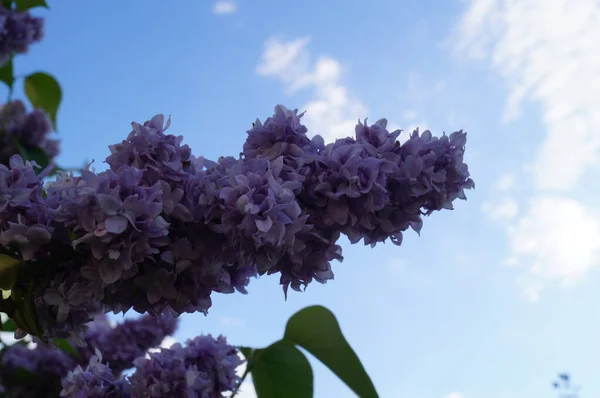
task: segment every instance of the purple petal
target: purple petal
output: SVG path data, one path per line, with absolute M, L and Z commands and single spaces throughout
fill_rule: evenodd
M 126 229 L 128 225 L 128 221 L 126 217 L 118 215 L 114 215 L 109 217 L 105 219 L 105 227 L 107 231 L 115 234 L 119 234 L 123 233 Z
M 100 206 L 104 213 L 108 215 L 116 215 L 122 208 L 122 204 L 121 200 L 110 195 L 102 194 L 98 194 L 97 197 Z

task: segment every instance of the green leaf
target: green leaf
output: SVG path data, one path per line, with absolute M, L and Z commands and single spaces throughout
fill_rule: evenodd
M 13 61 L 11 56 L 5 63 L 0 66 L 0 82 L 4 82 L 11 90 L 14 83 L 14 80 Z
M 343 335 L 334 314 L 323 306 L 312 306 L 301 310 L 292 316 L 287 323 L 284 339 L 305 349 L 317 358 L 335 374 L 353 391 L 361 398 L 377 398 L 378 394 L 370 378 L 366 372 L 360 360 Z
M 53 76 L 42 72 L 36 72 L 26 77 L 24 83 L 25 94 L 31 103 L 35 108 L 40 108 L 48 113 L 56 130 L 56 120 L 58 109 L 60 105 L 62 97 L 62 91 L 60 85 Z
M 19 260 L 12 257 L 4 254 L 0 254 L 0 289 L 5 290 L 10 290 L 14 285 L 16 281 L 19 268 L 20 262 Z
M 16 331 L 17 327 L 14 321 L 10 319 L 7 319 L 2 325 L 2 330 L 5 332 L 12 332 Z
M 38 169 L 35 169 L 36 173 L 43 171 L 50 163 L 50 159 L 46 153 L 42 149 L 38 147 L 33 148 L 22 145 L 19 141 L 15 139 L 14 142 L 17 147 L 22 158 L 27 161 L 34 161 L 42 168 Z
M 3 7 L 7 9 L 11 9 L 12 7 L 12 0 L 2 0 L 1 3 Z
M 307 359 L 301 351 L 293 345 L 283 341 L 279 341 L 264 349 L 256 350 L 254 354 L 254 358 L 250 372 L 258 398 L 313 398 L 313 374 L 311 366 Z
M 58 339 L 54 339 L 54 346 L 55 346 L 60 349 L 67 354 L 73 357 L 78 358 L 79 358 L 80 355 L 76 348 L 74 348 L 70 341 L 66 339 L 62 338 L 56 338 Z
M 32 8 L 37 7 L 41 7 L 48 8 L 48 6 L 45 0 L 14 0 L 16 4 L 16 7 L 18 11 L 26 11 Z
M 249 363 L 252 358 L 256 350 L 252 348 L 248 347 L 238 347 L 239 351 L 242 352 L 243 356 Z

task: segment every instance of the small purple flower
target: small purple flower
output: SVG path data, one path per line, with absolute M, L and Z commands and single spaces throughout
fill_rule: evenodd
M 99 350 L 107 364 L 116 376 L 124 370 L 133 367 L 133 361 L 137 358 L 142 356 L 151 348 L 158 347 L 165 337 L 172 335 L 175 331 L 177 326 L 177 319 L 169 314 L 162 314 L 157 316 L 145 315 L 137 319 L 126 320 L 113 328 L 107 325 L 90 329 L 83 338 L 87 345 L 86 349 L 79 349 L 85 363 L 94 353 L 94 349 Z
M 193 398 L 199 397 L 196 391 L 198 385 L 201 385 L 205 381 L 199 371 L 193 367 L 188 367 L 185 362 L 185 357 L 183 349 L 178 343 L 167 349 L 163 349 L 158 352 L 150 354 L 148 359 L 141 357 L 135 360 L 134 363 L 136 370 L 129 379 L 129 391 L 132 398 L 153 397 L 151 398 L 170 397 Z
M 62 397 L 87 398 L 102 398 L 106 397 L 115 398 L 125 398 L 129 396 L 125 390 L 126 386 L 124 381 L 116 379 L 108 366 L 102 363 L 102 357 L 99 351 L 89 361 L 89 363 L 85 369 L 78 365 L 74 370 L 70 371 L 62 381 L 62 390 L 59 395 Z
M 38 342 L 37 348 L 31 349 L 19 344 L 10 346 L 2 356 L 0 370 L 0 380 L 5 389 L 14 397 L 28 397 L 57 396 L 61 390 L 60 381 L 75 364 L 73 359 L 62 351 Z M 20 378 L 16 376 L 18 371 L 25 371 L 30 374 L 30 378 Z
M 43 36 L 43 18 L 34 17 L 28 12 L 19 12 L 15 10 L 11 10 L 0 6 L 0 64 L 2 64 L 13 54 L 22 54 L 27 52 L 30 45 L 34 42 L 40 41 Z
M 59 151 L 58 141 L 47 138 L 53 130 L 53 126 L 47 114 L 38 108 L 29 113 L 26 112 L 25 105 L 20 100 L 15 100 L 0 106 L 0 163 L 6 164 L 11 156 L 18 153 L 20 148 L 15 144 L 15 140 L 22 146 L 28 148 L 41 148 L 48 156 L 51 159 L 58 155 Z

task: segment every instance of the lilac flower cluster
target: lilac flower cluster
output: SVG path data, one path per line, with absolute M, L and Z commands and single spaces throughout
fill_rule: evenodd
M 182 144 L 183 137 L 165 133 L 169 125 L 160 114 L 143 124 L 135 123 L 127 139 L 110 147 L 107 172 L 95 173 L 87 168 L 78 176 L 63 174 L 46 186 L 43 198 L 39 182 L 32 179 L 32 166 L 13 157 L 10 169 L 0 169 L 0 178 L 8 182 L 0 185 L 0 199 L 9 204 L 0 213 L 0 232 L 3 246 L 14 248 L 23 260 L 43 260 L 46 271 L 33 291 L 38 320 L 46 338 L 81 333 L 94 312 L 134 310 L 153 314 L 207 311 L 211 304 L 211 292 L 244 292 L 251 276 L 278 273 L 284 289 L 299 290 L 314 280 L 322 283 L 332 278 L 331 261 L 343 259 L 338 240 L 344 234 L 354 243 L 361 242 L 373 246 L 388 239 L 400 245 L 404 231 L 411 228 L 419 233 L 425 215 L 452 207 L 453 200 L 466 198 L 463 190 L 475 187 L 463 158 L 467 134 L 461 131 L 435 138 L 429 131 L 412 133 L 402 144 L 398 141 L 401 131 L 388 132 L 384 118 L 373 125 L 358 122 L 354 138 L 340 139 L 327 145 L 319 135 L 310 140 L 297 112 L 277 105 L 274 116 L 253 124 L 239 158 L 225 157 L 215 162 L 193 156 L 189 147 Z M 31 193 L 23 194 L 22 186 L 30 187 Z M 18 228 L 19 234 L 6 232 Z
M 35 348 L 29 348 L 23 345 L 14 345 L 7 348 L 0 362 L 0 382 L 12 396 L 25 397 L 47 397 L 58 396 L 62 388 L 61 381 L 70 370 L 74 372 L 65 382 L 73 388 L 82 388 L 95 390 L 105 393 L 110 386 L 108 382 L 118 380 L 122 370 L 133 368 L 135 359 L 145 356 L 148 349 L 158 347 L 166 336 L 171 336 L 175 332 L 178 320 L 170 315 L 161 315 L 157 317 L 146 315 L 136 319 L 126 320 L 113 328 L 104 314 L 95 318 L 84 337 L 85 347 L 77 347 L 77 358 L 66 354 L 52 346 L 39 342 Z M 19 376 L 24 370 L 34 378 L 35 382 Z M 92 381 L 92 377 L 105 382 Z M 98 358 L 105 358 L 103 365 Z M 81 366 L 90 365 L 85 371 Z
M 67 372 L 75 367 L 75 362 L 73 358 L 54 347 L 40 344 L 34 350 L 20 344 L 11 346 L 3 355 L 0 361 L 0 381 L 4 388 L 10 392 L 10 396 L 15 397 L 34 398 L 39 397 L 58 396 L 61 390 L 61 379 Z M 34 379 L 27 379 L 28 376 Z
M 7 164 L 12 155 L 19 152 L 19 148 L 17 144 L 23 146 L 27 149 L 38 148 L 42 149 L 51 160 L 59 154 L 59 141 L 47 137 L 53 130 L 51 122 L 47 114 L 41 110 L 35 109 L 27 114 L 24 103 L 18 99 L 7 103 L 0 107 L 0 163 Z
M 89 328 L 84 338 L 87 347 L 79 349 L 83 363 L 87 363 L 95 353 L 95 349 L 99 351 L 113 373 L 117 376 L 124 370 L 131 368 L 135 359 L 142 356 L 151 348 L 158 347 L 165 337 L 172 335 L 175 331 L 177 326 L 177 319 L 170 315 L 160 315 L 156 317 L 145 315 L 137 319 L 126 320 L 113 328 L 107 322 L 97 325 L 98 321 L 94 322 L 97 326 Z
M 20 12 L 11 9 L 7 9 L 0 5 L 0 65 L 4 63 L 12 54 L 22 54 L 27 52 L 29 46 L 34 42 L 40 41 L 43 37 L 43 29 L 44 27 L 42 18 L 34 17 L 28 12 Z
M 215 339 L 210 336 L 199 336 L 187 342 L 186 347 L 176 343 L 170 349 L 163 349 L 146 357 L 141 356 L 134 361 L 135 371 L 130 377 L 118 378 L 113 370 L 103 362 L 100 351 L 90 358 L 88 365 L 84 368 L 79 365 L 62 379 L 62 388 L 61 396 L 76 397 L 105 397 L 126 398 L 162 397 L 215 398 L 223 397 L 223 393 L 235 391 L 241 381 L 235 370 L 243 363 L 236 349 L 228 344 L 223 336 Z
M 124 390 L 125 385 L 124 381 L 115 377 L 110 368 L 102 363 L 102 356 L 98 351 L 97 354 L 91 357 L 88 364 L 85 369 L 78 365 L 74 370 L 70 371 L 62 380 L 62 390 L 60 394 L 61 397 L 84 398 L 102 398 L 106 397 L 115 398 L 124 398 L 128 396 Z
M 42 183 L 36 175 L 34 170 L 35 164 L 24 162 L 17 154 L 10 158 L 9 168 L 0 163 L 0 249 L 20 252 L 22 258 L 26 261 L 30 261 L 42 255 L 41 248 L 49 244 L 52 237 L 53 228 L 49 225 L 48 210 L 43 195 Z
M 149 358 L 138 358 L 135 363 L 136 370 L 129 380 L 130 384 L 129 389 L 132 398 L 143 397 L 198 397 L 213 398 L 222 397 L 224 392 L 232 392 L 238 385 L 240 380 L 235 371 L 243 362 L 239 356 L 237 350 L 228 344 L 223 336 L 213 339 L 210 335 L 197 337 L 187 342 L 186 347 L 176 344 L 169 349 L 164 349 L 159 352 L 151 354 Z

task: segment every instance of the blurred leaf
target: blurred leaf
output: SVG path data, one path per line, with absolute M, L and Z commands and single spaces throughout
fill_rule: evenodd
M 254 385 L 258 398 L 313 398 L 313 374 L 311 366 L 304 354 L 293 345 L 285 341 L 279 341 L 264 349 L 254 351 L 251 373 Z
M 67 354 L 73 357 L 78 358 L 79 358 L 80 355 L 76 348 L 74 348 L 70 341 L 66 339 L 62 339 L 56 338 L 58 339 L 54 339 L 54 346 L 55 346 L 60 349 Z
M 378 394 L 371 380 L 358 357 L 346 340 L 333 313 L 324 307 L 320 306 L 312 306 L 301 310 L 292 316 L 287 323 L 284 339 L 305 349 L 317 358 L 342 380 L 345 384 L 361 398 L 377 398 Z
M 14 83 L 14 80 L 13 61 L 11 56 L 5 63 L 0 66 L 0 81 L 4 82 L 7 85 L 11 90 Z
M 238 347 L 239 350 L 243 355 L 248 362 L 250 361 L 254 354 L 254 353 L 256 350 L 252 348 L 248 347 Z
M 21 383 L 33 380 L 35 380 L 40 379 L 38 375 L 24 368 L 15 368 L 15 369 L 12 376 L 17 381 Z
M 32 148 L 27 147 L 23 145 L 15 138 L 14 142 L 17 147 L 22 158 L 27 161 L 34 161 L 42 168 L 35 169 L 36 173 L 40 172 L 48 166 L 50 162 L 50 159 L 46 153 L 42 149 L 38 147 Z
M 26 11 L 32 8 L 37 7 L 41 7 L 48 8 L 48 6 L 45 0 L 14 0 L 18 11 Z
M 12 0 L 2 0 L 2 2 L 1 3 L 4 8 L 9 9 L 12 7 Z
M 14 285 L 16 281 L 20 262 L 19 260 L 12 257 L 4 254 L 0 254 L 0 289 L 6 290 L 10 290 Z
M 56 130 L 56 120 L 58 109 L 60 105 L 62 97 L 62 91 L 60 86 L 53 76 L 42 72 L 37 72 L 30 75 L 25 78 L 24 87 L 25 92 L 28 99 L 35 108 L 40 108 L 47 112 L 51 119 Z
M 17 327 L 14 321 L 10 319 L 7 319 L 2 325 L 2 330 L 5 332 L 12 332 L 16 331 Z

